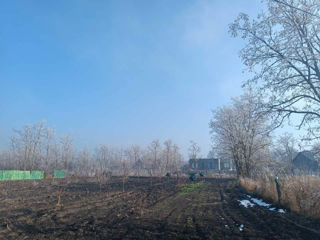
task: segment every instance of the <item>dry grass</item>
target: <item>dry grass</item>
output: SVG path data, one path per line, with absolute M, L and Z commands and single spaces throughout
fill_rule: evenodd
M 279 176 L 279 181 L 281 192 L 281 204 L 293 211 L 298 213 L 304 215 L 312 217 L 320 217 L 320 178 L 313 176 L 285 176 Z M 275 203 L 277 203 L 278 199 L 277 194 L 274 178 L 273 176 L 266 176 L 263 178 L 255 180 L 246 178 L 240 178 L 239 181 L 240 185 L 245 188 L 248 192 L 257 194 L 266 199 Z
M 257 182 L 252 179 L 248 178 L 240 178 L 239 181 L 240 185 L 245 188 L 248 192 L 255 192 L 257 190 L 258 186 Z

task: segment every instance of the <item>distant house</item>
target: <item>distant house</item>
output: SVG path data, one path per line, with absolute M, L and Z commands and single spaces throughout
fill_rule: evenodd
M 300 152 L 294 157 L 293 162 L 294 169 L 297 171 L 312 172 L 318 171 L 319 169 L 319 162 L 316 160 L 315 155 L 313 152 L 309 151 L 302 151 L 304 152 Z
M 220 159 L 214 158 L 202 158 L 198 159 L 190 159 L 189 162 L 189 168 L 197 170 L 231 170 L 231 167 L 229 162 L 225 161 L 221 161 Z

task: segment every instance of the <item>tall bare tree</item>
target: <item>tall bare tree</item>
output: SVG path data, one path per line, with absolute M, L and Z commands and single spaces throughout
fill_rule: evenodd
M 254 175 L 255 171 L 262 167 L 265 160 L 264 156 L 268 153 L 267 149 L 270 144 L 269 129 L 267 122 L 266 116 L 260 112 L 260 103 L 259 98 L 250 93 L 246 93 L 239 98 L 234 98 L 231 106 L 226 106 L 218 108 L 217 110 L 213 112 L 213 117 L 209 124 L 211 131 L 214 148 L 220 158 L 233 159 L 235 164 L 238 177 L 240 176 L 247 177 L 251 177 Z
M 257 19 L 250 21 L 249 16 L 245 14 L 241 13 L 237 19 L 230 25 L 230 30 L 233 36 L 241 35 L 241 37 L 247 40 L 247 45 L 242 49 L 240 54 L 243 61 L 249 71 L 253 73 L 254 77 L 247 82 L 247 84 L 256 84 L 264 94 L 266 101 L 265 108 L 269 111 L 273 112 L 277 124 L 281 125 L 285 119 L 289 118 L 293 115 L 300 116 L 297 128 L 306 127 L 309 134 L 309 139 L 320 138 L 320 0 L 266 0 L 267 10 L 265 13 L 261 13 Z
M 43 154 L 43 168 L 48 175 L 51 166 L 54 161 L 55 147 L 55 129 L 47 127 L 44 131 L 43 138 L 44 138 L 43 145 L 44 143 L 43 149 L 44 147 Z
M 23 169 L 24 163 L 23 165 L 22 147 L 20 146 L 21 144 L 18 138 L 14 136 L 13 135 L 10 139 L 10 150 L 9 148 L 11 159 L 14 163 L 16 169 Z
M 60 139 L 61 149 L 61 158 L 62 164 L 64 169 L 67 170 L 69 169 L 69 165 L 72 160 L 73 156 L 73 151 L 74 153 L 73 146 L 73 141 L 70 135 L 65 135 Z M 85 149 L 83 153 L 87 152 L 86 151 Z
M 12 137 L 12 145 L 17 154 L 21 158 L 20 163 L 22 163 L 24 170 L 34 170 L 35 166 L 40 166 L 41 162 L 41 150 L 44 133 L 46 128 L 45 121 L 41 121 L 34 124 L 28 125 L 24 125 L 21 130 L 13 129 L 17 136 Z
M 95 159 L 97 164 L 98 170 L 102 172 L 110 170 L 111 166 L 111 152 L 110 148 L 106 145 L 102 145 L 95 149 Z
M 161 147 L 160 143 L 158 139 L 152 141 L 150 145 L 148 147 L 149 157 L 150 161 L 148 169 L 149 173 L 149 175 L 153 176 L 156 174 L 160 174 L 161 158 L 160 153 L 161 155 Z
M 197 166 L 197 164 L 200 152 L 200 148 L 196 142 L 192 140 L 190 142 L 189 150 L 188 148 L 189 152 L 189 158 L 193 160 Z
M 180 175 L 180 169 L 183 158 L 181 152 L 180 154 L 180 150 L 177 144 L 173 144 L 172 149 L 172 170 L 176 173 L 177 179 Z
M 120 176 L 121 174 L 122 180 L 122 187 L 123 193 L 125 190 L 125 184 L 127 181 L 129 177 L 130 173 L 130 159 L 131 161 L 130 155 L 130 151 L 125 151 L 125 150 L 121 148 L 117 150 L 117 160 L 119 164 Z
M 197 159 L 199 157 L 200 151 L 201 150 L 199 146 L 195 141 L 191 140 L 190 142 L 189 151 L 189 157 L 192 159 Z
M 164 142 L 163 157 L 164 162 L 163 167 L 165 172 L 170 172 L 172 170 L 173 152 L 173 144 L 171 140 L 169 139 Z
M 133 145 L 127 150 L 127 154 L 130 160 L 129 161 L 131 162 L 133 170 L 134 170 L 136 175 L 139 176 L 140 176 L 142 171 L 144 167 L 144 163 L 142 158 L 143 154 L 143 151 L 139 145 Z
M 92 161 L 91 155 L 88 149 L 86 147 L 78 153 L 78 171 L 85 176 L 89 176 L 91 171 L 91 167 Z

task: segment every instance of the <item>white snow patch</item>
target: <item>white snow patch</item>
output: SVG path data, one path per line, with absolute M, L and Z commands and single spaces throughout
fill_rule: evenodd
M 271 204 L 266 203 L 263 201 L 259 199 L 255 198 L 253 198 L 249 199 L 255 203 L 260 206 L 269 208 L 271 205 Z
M 248 200 L 237 200 L 241 203 L 239 204 L 247 208 L 250 207 L 252 207 L 256 204 L 260 206 L 268 208 L 271 211 L 277 211 L 279 213 L 285 213 L 285 210 L 281 209 L 276 209 L 275 207 L 271 207 L 272 205 L 267 203 L 260 199 L 252 197 L 249 195 L 245 195 L 250 199 Z
M 242 231 L 243 231 L 244 225 L 242 223 L 239 227 L 239 230 Z
M 247 208 L 249 207 L 253 207 L 255 205 L 253 203 L 248 200 L 237 200 L 241 203 L 239 204 Z

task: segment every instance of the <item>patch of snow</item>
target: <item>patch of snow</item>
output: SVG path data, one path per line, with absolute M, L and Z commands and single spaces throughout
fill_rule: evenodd
M 256 204 L 260 206 L 268 208 L 271 211 L 277 211 L 279 213 L 285 213 L 285 210 L 281 209 L 278 209 L 274 207 L 270 207 L 273 205 L 271 204 L 269 204 L 260 199 L 252 197 L 249 195 L 245 195 L 250 199 L 248 200 L 237 200 L 241 203 L 239 204 L 247 208 L 249 207 L 253 207 Z
M 242 223 L 239 227 L 239 230 L 242 231 L 243 231 L 244 225 Z
M 249 207 L 253 207 L 255 205 L 253 203 L 248 200 L 237 200 L 241 203 L 239 204 L 247 208 Z
M 269 208 L 271 205 L 271 204 L 266 203 L 263 201 L 259 199 L 255 198 L 253 198 L 249 199 L 255 203 L 260 206 Z

